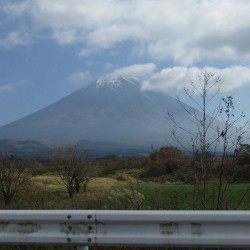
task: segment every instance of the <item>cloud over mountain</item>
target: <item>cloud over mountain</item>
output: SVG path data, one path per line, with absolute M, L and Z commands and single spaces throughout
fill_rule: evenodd
M 202 72 L 209 72 L 213 73 L 216 77 L 220 77 L 221 81 L 221 92 L 227 92 L 235 89 L 242 86 L 250 83 L 250 68 L 245 66 L 233 66 L 231 67 L 224 68 L 206 67 L 202 68 L 194 67 L 181 67 L 165 68 L 160 71 L 153 74 L 151 76 L 148 80 L 144 81 L 143 88 L 146 89 L 154 89 L 165 90 L 171 88 L 181 89 L 190 83 L 196 81 Z
M 127 77 L 132 76 L 136 77 L 143 78 L 150 76 L 155 71 L 156 67 L 157 66 L 153 63 L 148 63 L 144 64 L 136 64 L 118 69 L 112 72 L 110 75 L 117 76 L 122 76 Z

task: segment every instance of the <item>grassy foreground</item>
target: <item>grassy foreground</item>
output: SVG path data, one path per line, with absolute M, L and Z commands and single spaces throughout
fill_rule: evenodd
M 75 195 L 70 200 L 67 193 L 59 178 L 53 175 L 41 175 L 33 178 L 34 183 L 41 189 L 38 191 L 41 197 L 43 204 L 34 207 L 40 209 L 115 209 L 126 209 L 122 205 L 118 206 L 112 206 L 108 197 L 110 196 L 111 190 L 121 190 L 124 188 L 132 188 L 143 194 L 145 198 L 143 209 L 154 209 L 158 210 L 162 209 L 175 210 L 189 210 L 193 209 L 193 186 L 189 184 L 177 183 L 167 183 L 145 182 L 141 182 L 137 183 L 129 177 L 124 178 L 121 180 L 115 176 L 94 178 L 90 182 L 87 188 L 87 192 L 81 192 Z M 240 183 L 241 184 L 229 184 L 227 195 L 227 204 L 226 209 L 233 210 L 245 210 L 250 209 L 250 198 L 249 185 Z M 212 209 L 214 200 L 213 195 L 214 185 L 210 184 L 211 193 L 209 198 L 209 205 Z
M 74 195 L 72 199 L 69 199 L 68 195 L 59 177 L 54 175 L 45 174 L 36 176 L 32 179 L 34 186 L 30 186 L 30 193 L 17 198 L 16 203 L 12 205 L 11 209 L 114 209 L 113 205 L 109 198 L 110 194 L 117 191 L 130 188 L 143 194 L 145 201 L 143 209 L 154 209 L 158 210 L 163 209 L 175 210 L 182 209 L 186 210 L 193 208 L 193 186 L 188 184 L 178 183 L 138 182 L 130 176 L 119 176 L 115 175 L 107 177 L 100 177 L 92 179 L 89 184 L 86 192 L 82 192 Z M 227 193 L 228 209 L 250 209 L 250 192 L 246 192 L 249 188 L 249 184 L 231 184 L 229 187 L 230 191 Z M 76 248 L 72 246 L 66 247 L 54 246 L 0 246 L 0 250 L 75 250 Z M 179 248 L 141 248 L 111 247 L 91 247 L 90 250 L 170 250 Z M 124 209 L 121 203 L 120 207 L 114 207 L 117 209 Z M 244 195 L 244 202 L 239 203 L 242 199 Z M 213 184 L 210 184 L 211 190 L 213 190 Z

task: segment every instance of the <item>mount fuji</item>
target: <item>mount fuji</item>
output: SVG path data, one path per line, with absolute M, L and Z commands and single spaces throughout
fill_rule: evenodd
M 110 153 L 116 149 L 135 149 L 143 148 L 149 150 L 163 145 L 172 144 L 171 133 L 173 126 L 172 122 L 167 119 L 167 112 L 174 113 L 182 124 L 186 124 L 188 129 L 192 129 L 190 124 L 188 124 L 188 116 L 184 110 L 178 105 L 176 99 L 160 91 L 147 91 L 141 89 L 141 83 L 134 78 L 114 77 L 104 77 L 83 87 L 75 92 L 52 104 L 45 108 L 7 125 L 0 127 L 0 139 L 25 140 L 33 140 L 49 145 L 56 145 L 78 143 L 82 148 L 92 150 L 106 150 Z M 187 140 L 184 135 L 181 140 Z

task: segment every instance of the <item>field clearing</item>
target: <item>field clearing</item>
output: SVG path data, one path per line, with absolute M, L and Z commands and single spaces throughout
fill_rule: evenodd
M 58 176 L 52 175 L 43 175 L 39 176 L 36 176 L 31 179 L 37 184 L 43 186 L 49 190 L 53 191 L 57 190 L 61 190 L 63 189 L 62 182 Z
M 124 185 L 124 181 L 119 181 L 113 178 L 105 177 L 100 177 L 91 179 L 87 187 L 87 191 L 85 192 L 81 191 L 80 193 L 76 194 L 70 199 L 68 195 L 62 181 L 59 176 L 53 175 L 40 175 L 32 178 L 34 184 L 41 188 L 45 191 L 43 199 L 47 201 L 46 203 L 53 209 L 103 209 L 104 207 L 105 201 L 110 192 L 111 189 L 115 187 Z
M 145 198 L 145 202 L 144 209 L 153 209 L 158 210 L 162 209 L 173 210 L 193 210 L 193 185 L 180 183 L 167 183 L 145 182 L 138 182 L 138 183 L 116 179 L 116 177 L 100 177 L 91 179 L 87 187 L 87 191 L 76 194 L 70 199 L 62 182 L 58 176 L 52 175 L 42 175 L 33 177 L 34 182 L 45 189 L 47 194 L 48 203 L 53 203 L 52 208 L 55 209 L 110 209 L 108 206 L 108 197 L 110 194 L 111 190 L 120 190 L 125 187 L 129 189 L 132 188 L 142 193 Z M 242 209 L 243 210 L 250 209 L 250 184 L 238 183 L 240 184 L 231 184 L 227 186 L 229 190 L 226 195 L 227 202 L 225 209 L 234 210 Z M 213 209 L 215 200 L 213 196 L 214 184 L 210 184 L 209 188 L 211 191 L 208 198 L 209 209 Z
M 147 205 L 154 209 L 193 210 L 193 195 L 194 189 L 193 185 L 188 184 L 176 183 L 169 183 L 165 184 L 157 183 L 142 183 L 138 189 L 145 195 Z M 228 210 L 246 210 L 250 209 L 250 184 L 246 183 L 239 183 L 237 184 L 228 184 L 228 191 L 225 197 L 227 201 L 225 209 Z M 214 203 L 216 200 L 214 194 L 215 184 L 209 184 L 208 189 L 208 205 L 209 209 L 213 209 L 215 205 Z
M 36 176 L 31 179 L 35 182 L 35 183 L 47 186 L 47 188 L 51 190 L 52 191 L 55 189 L 64 189 L 64 187 L 62 181 L 59 176 L 51 175 L 42 175 L 40 176 Z M 114 186 L 120 185 L 122 182 L 117 180 L 113 178 L 103 177 L 97 177 L 99 178 L 95 178 L 91 179 L 88 185 L 88 189 L 100 190 L 104 189 L 108 189 Z

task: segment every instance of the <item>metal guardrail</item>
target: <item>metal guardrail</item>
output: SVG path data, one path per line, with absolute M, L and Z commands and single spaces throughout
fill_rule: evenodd
M 153 246 L 198 247 L 250 247 L 250 211 L 143 211 L 87 210 L 0 210 L 0 245 L 16 244 L 35 245 L 76 245 L 80 249 L 84 249 L 84 246 Z

